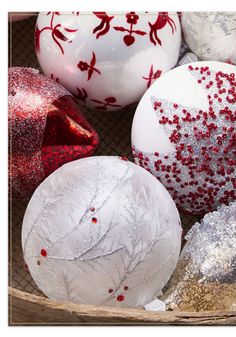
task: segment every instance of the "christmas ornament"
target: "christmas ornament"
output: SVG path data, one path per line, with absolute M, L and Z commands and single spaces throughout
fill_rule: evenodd
M 82 14 L 78 12 L 67 13 L 59 12 L 39 13 L 35 31 L 35 44 L 37 56 L 42 70 L 47 76 L 56 78 L 79 99 L 82 103 L 99 110 L 117 110 L 137 101 L 151 84 L 163 73 L 172 68 L 177 63 L 181 39 L 181 31 L 178 17 L 176 13 L 161 12 L 153 13 L 137 13 L 133 12 L 123 13 L 94 12 L 89 14 Z
M 24 257 L 33 278 L 38 286 L 49 298 L 60 301 L 69 301 L 99 305 L 136 307 L 147 304 L 159 293 L 170 277 L 176 264 L 180 250 L 181 236 L 181 227 L 178 212 L 172 199 L 164 187 L 150 174 L 145 170 L 123 158 L 109 157 L 100 156 L 81 159 L 65 165 L 52 174 L 38 187 L 30 201 L 25 214 L 22 231 L 22 244 Z
M 186 13 L 182 12 L 181 22 L 184 38 L 190 49 L 202 60 L 213 60 L 227 62 L 236 64 L 236 28 L 235 24 L 236 20 L 236 12 L 198 12 Z
M 216 62 L 197 62 L 189 65 L 184 65 L 169 72 L 155 82 L 143 97 L 138 106 L 134 118 L 132 128 L 132 140 L 135 162 L 144 167 L 158 178 L 166 187 L 176 202 L 178 208 L 192 214 L 204 214 L 208 211 L 216 209 L 218 205 L 223 203 L 227 204 L 236 199 L 236 131 L 235 127 L 236 121 L 236 67 L 228 64 Z
M 236 202 L 232 202 L 229 206 L 223 206 L 216 211 L 205 216 L 201 223 L 196 223 L 189 232 L 186 238 L 187 242 L 182 252 L 175 271 L 168 288 L 162 298 L 168 309 L 182 311 L 235 311 L 236 305 L 236 206 Z
M 75 100 L 71 94 L 59 84 L 43 75 L 39 74 L 37 70 L 29 68 L 14 67 L 9 69 L 9 84 L 8 88 L 9 100 L 9 134 L 10 156 L 9 170 L 12 198 L 29 197 L 41 181 L 48 175 L 63 164 L 74 159 L 92 155 L 97 147 L 99 139 L 97 134 L 94 130 L 88 123 L 78 108 Z

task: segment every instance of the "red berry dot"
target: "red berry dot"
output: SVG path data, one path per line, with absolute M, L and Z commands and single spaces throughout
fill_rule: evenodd
M 97 218 L 93 217 L 92 220 L 93 223 L 97 223 Z
M 44 258 L 45 257 L 47 256 L 47 252 L 46 249 L 41 249 L 41 254 Z
M 125 298 L 124 295 L 118 295 L 117 297 L 117 301 L 121 302 L 124 301 Z
M 126 292 L 128 290 L 128 286 L 125 286 L 124 289 Z
M 94 212 L 95 210 L 94 206 L 93 208 L 92 206 L 90 209 L 91 212 Z
M 113 289 L 109 289 L 108 292 L 111 293 L 113 292 Z

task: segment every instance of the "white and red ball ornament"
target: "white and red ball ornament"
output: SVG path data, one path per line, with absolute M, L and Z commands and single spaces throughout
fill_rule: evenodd
M 181 16 L 181 25 L 185 41 L 191 50 L 202 60 L 221 61 L 236 64 L 236 12 L 195 12 L 187 13 L 183 12 Z
M 118 110 L 139 100 L 148 87 L 162 74 L 176 65 L 178 58 L 181 40 L 181 30 L 177 13 L 160 12 L 154 13 L 139 13 L 131 12 L 123 13 L 93 12 L 86 14 L 75 12 L 69 13 L 57 12 L 39 13 L 35 31 L 35 44 L 37 56 L 42 70 L 47 76 L 56 79 L 75 95 L 82 103 L 99 110 Z
M 218 205 L 223 203 L 227 204 L 231 201 L 236 199 L 236 72 L 236 66 L 218 62 L 198 62 L 188 65 L 183 65 L 169 72 L 156 81 L 145 94 L 138 105 L 133 121 L 132 130 L 132 138 L 133 152 L 136 163 L 144 167 L 158 178 L 166 187 L 175 201 L 178 208 L 192 214 L 204 214 L 208 211 L 216 209 Z
M 176 264 L 180 250 L 182 231 L 178 212 L 174 202 L 163 185 L 144 169 L 122 158 L 101 156 L 82 159 L 66 164 L 45 179 L 35 192 L 27 208 L 24 218 L 22 232 L 22 247 L 25 261 L 34 280 L 40 289 L 50 298 L 54 300 L 99 305 L 136 307 L 146 305 L 158 295 L 170 277 Z

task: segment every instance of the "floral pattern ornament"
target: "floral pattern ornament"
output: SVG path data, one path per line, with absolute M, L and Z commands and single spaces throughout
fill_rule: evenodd
M 147 34 L 146 32 L 139 30 L 133 30 L 133 25 L 135 25 L 138 23 L 139 17 L 135 12 L 131 12 L 126 14 L 126 19 L 127 23 L 131 26 L 128 29 L 120 26 L 117 26 L 113 27 L 116 31 L 125 32 L 129 33 L 123 37 L 123 39 L 124 43 L 128 46 L 132 45 L 135 41 L 135 36 L 134 38 L 133 34 L 141 35 L 142 36 Z
M 158 68 L 162 71 L 168 70 L 176 65 L 180 44 L 180 29 L 178 16 L 174 13 L 169 14 L 176 24 L 177 32 L 173 35 L 168 25 L 160 35 L 163 44 L 161 48 L 163 52 L 163 58 L 158 57 L 160 46 L 154 47 L 149 37 L 149 27 L 148 22 L 152 23 L 156 21 L 159 12 L 142 14 L 138 12 L 128 11 L 121 14 L 108 12 L 94 12 L 84 15 L 77 16 L 77 12 L 48 12 L 40 13 L 37 20 L 35 35 L 35 43 L 37 55 L 41 69 L 49 78 L 52 73 L 55 78 L 59 78 L 60 83 L 71 92 L 88 107 L 99 107 L 106 110 L 119 110 L 132 104 L 139 100 L 144 92 L 154 81 L 159 75 Z M 140 63 L 137 71 L 133 72 L 136 62 Z M 70 33 L 69 28 L 78 30 Z M 170 45 L 173 52 L 169 52 Z M 92 45 L 88 41 L 93 41 Z
M 88 71 L 88 75 L 87 80 L 88 81 L 90 80 L 94 72 L 96 72 L 100 75 L 101 75 L 101 71 L 94 67 L 96 63 L 96 57 L 94 51 L 92 54 L 92 58 L 89 65 L 88 63 L 84 61 L 80 61 L 77 66 L 78 67 L 80 71 Z
M 41 34 L 45 31 L 51 31 L 52 38 L 56 44 L 60 49 L 62 54 L 64 54 L 64 50 L 61 44 L 63 42 L 68 43 L 72 43 L 72 40 L 71 40 L 63 34 L 61 30 L 62 30 L 68 33 L 74 33 L 78 31 L 78 29 L 71 29 L 64 27 L 60 24 L 54 25 L 53 20 L 54 22 L 55 15 L 60 15 L 60 13 L 58 12 L 52 12 L 51 21 L 50 22 L 50 26 L 43 27 L 42 29 L 38 29 L 38 25 L 36 25 L 35 34 L 35 48 L 37 53 L 41 52 L 40 51 L 40 38 Z M 48 12 L 47 14 L 48 16 L 51 12 Z
M 157 17 L 156 21 L 153 24 L 149 22 L 150 31 L 149 34 L 150 40 L 155 46 L 157 43 L 161 46 L 162 46 L 162 42 L 160 39 L 157 34 L 157 31 L 163 29 L 167 24 L 171 27 L 172 33 L 173 34 L 177 29 L 174 21 L 168 14 L 168 12 L 160 12 Z
M 93 34 L 96 34 L 96 39 L 97 39 L 103 35 L 104 35 L 109 31 L 110 27 L 110 23 L 114 16 L 108 16 L 106 12 L 93 12 L 93 13 L 97 18 L 101 20 L 100 24 L 93 29 Z

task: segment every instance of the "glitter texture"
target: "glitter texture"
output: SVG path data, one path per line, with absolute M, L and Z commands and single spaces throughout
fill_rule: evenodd
M 9 138 L 10 156 L 9 171 L 12 194 L 12 198 L 29 197 L 41 181 L 49 174 L 66 162 L 86 156 L 91 155 L 95 150 L 98 144 L 98 135 L 88 123 L 80 111 L 72 95 L 60 85 L 31 68 L 14 67 L 9 69 L 8 99 L 9 105 Z
M 203 214 L 216 209 L 218 205 L 232 201 L 236 199 L 236 131 L 235 127 L 236 121 L 236 86 L 235 73 L 228 74 L 211 70 L 208 66 L 188 66 L 188 71 L 197 80 L 197 85 L 202 87 L 206 92 L 209 106 L 208 110 L 200 110 L 196 108 L 183 106 L 177 102 L 173 102 L 154 97 L 150 98 L 157 117 L 157 121 L 163 128 L 165 133 L 175 148 L 171 153 L 150 153 L 141 151 L 133 145 L 133 150 L 135 161 L 156 176 L 166 187 L 176 202 L 179 209 L 192 214 Z
M 115 157 L 94 156 L 66 164 L 51 175 L 38 187 L 30 201 L 25 214 L 22 230 L 22 245 L 24 258 L 28 265 L 31 274 L 37 285 L 49 298 L 60 301 L 69 301 L 77 303 L 114 306 L 135 307 L 145 305 L 157 296 L 171 276 L 179 256 L 181 241 L 181 229 L 179 215 L 174 203 L 166 189 L 148 172 L 135 164 Z M 41 266 L 36 264 L 41 257 Z
M 232 202 L 228 207 L 224 205 L 216 211 L 205 215 L 201 223 L 196 223 L 189 232 L 186 237 L 187 242 L 181 254 L 175 271 L 168 288 L 162 298 L 168 309 L 186 311 L 205 311 L 230 310 L 234 311 L 236 308 L 236 202 Z

